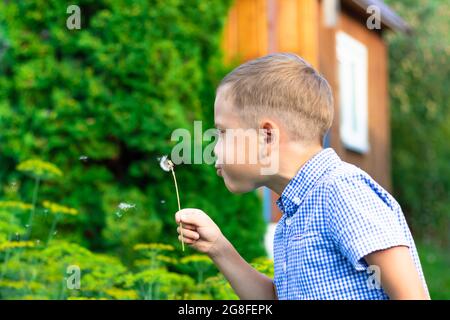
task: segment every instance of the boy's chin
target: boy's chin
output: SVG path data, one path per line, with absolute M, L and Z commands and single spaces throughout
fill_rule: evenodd
M 225 178 L 224 180 L 226 188 L 232 193 L 236 194 L 240 194 L 245 193 L 252 191 L 256 189 L 257 188 L 252 185 L 241 185 L 243 184 L 228 182 Z

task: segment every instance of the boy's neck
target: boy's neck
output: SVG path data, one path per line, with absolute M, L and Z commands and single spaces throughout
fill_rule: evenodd
M 290 181 L 298 172 L 305 163 L 314 156 L 324 149 L 320 145 L 308 147 L 303 147 L 296 144 L 292 144 L 280 151 L 279 170 L 277 174 L 270 176 L 264 185 L 279 195 L 281 194 Z

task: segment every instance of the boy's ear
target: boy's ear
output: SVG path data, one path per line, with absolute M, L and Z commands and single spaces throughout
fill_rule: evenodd
M 264 136 L 263 136 L 265 145 L 266 144 L 273 144 L 277 142 L 279 138 L 279 132 L 278 127 L 273 121 L 267 120 L 265 120 L 261 122 L 260 130 L 261 128 L 263 131 Z

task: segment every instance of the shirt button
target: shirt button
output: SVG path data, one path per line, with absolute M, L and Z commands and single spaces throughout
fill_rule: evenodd
M 293 202 L 297 205 L 301 204 L 300 203 L 300 198 L 297 196 L 293 198 Z
M 286 225 L 289 226 L 292 224 L 292 218 L 290 217 L 288 218 L 287 218 L 285 222 L 286 222 Z
M 286 262 L 284 262 L 283 265 L 283 270 L 286 274 Z

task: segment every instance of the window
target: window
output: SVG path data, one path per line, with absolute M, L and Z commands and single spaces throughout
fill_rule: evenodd
M 343 32 L 338 32 L 336 37 L 338 66 L 339 86 L 340 130 L 340 136 L 344 147 L 355 152 L 364 153 L 369 150 L 368 133 L 368 75 L 367 50 L 365 46 L 360 42 Z

